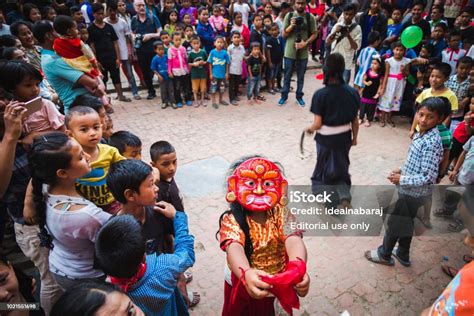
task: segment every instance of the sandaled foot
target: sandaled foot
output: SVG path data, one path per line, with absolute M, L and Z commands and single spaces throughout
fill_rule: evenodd
M 421 223 L 427 228 L 430 229 L 432 229 L 432 225 L 430 221 L 430 218 L 420 218 Z
M 394 248 L 396 249 L 393 249 L 392 254 L 400 263 L 401 264 L 406 267 L 410 267 L 411 266 L 411 262 L 409 260 L 405 260 L 400 257 L 397 253 L 398 253 L 398 248 Z
M 395 263 L 393 258 L 390 257 L 389 261 L 383 258 L 379 255 L 378 250 L 370 250 L 365 252 L 365 258 L 370 261 L 374 263 L 379 264 L 390 266 L 394 266 Z
M 133 101 L 129 98 L 124 96 L 120 96 L 118 99 L 119 101 L 124 102 L 130 102 Z
M 452 267 L 445 264 L 442 264 L 441 267 L 442 271 L 446 274 L 452 278 L 454 278 L 459 271 L 458 269 Z
M 385 127 L 386 123 L 383 121 L 381 121 L 380 124 L 381 127 Z
M 391 120 L 388 120 L 387 123 L 393 127 L 396 127 L 395 123 Z
M 452 216 L 452 214 L 448 213 L 445 209 L 441 208 L 439 209 L 437 209 L 433 212 L 434 216 L 438 217 L 447 218 L 451 218 Z
M 186 270 L 184 273 L 184 278 L 185 276 L 186 283 L 190 283 L 193 279 L 193 275 L 191 271 L 190 270 Z
M 365 121 L 364 126 L 368 127 L 372 126 L 371 125 L 370 121 Z
M 257 100 L 264 101 L 266 101 L 266 98 L 264 96 L 260 95 L 258 95 L 257 98 Z
M 189 303 L 190 301 L 189 307 L 193 307 L 197 305 L 200 301 L 200 294 L 197 292 L 187 291 L 188 295 Z
M 447 226 L 447 230 L 451 232 L 456 232 L 454 233 L 460 232 L 464 229 L 464 225 L 463 224 L 458 222 L 459 223 L 452 223 Z

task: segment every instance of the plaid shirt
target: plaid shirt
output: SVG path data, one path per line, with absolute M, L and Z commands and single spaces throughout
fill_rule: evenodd
M 0 209 L 6 207 L 7 210 L 13 221 L 20 224 L 24 224 L 23 213 L 25 193 L 29 182 L 31 178 L 27 156 L 27 153 L 21 144 L 18 144 L 16 148 L 11 179 L 8 187 L 1 201 L 1 205 Z
M 469 88 L 470 86 L 469 77 L 461 83 L 458 83 L 456 74 L 452 75 L 451 75 L 449 79 L 446 83 L 446 87 L 453 91 L 457 98 L 459 103 L 465 98 L 468 96 Z M 460 107 L 458 112 L 463 112 L 463 108 L 462 110 Z M 452 113 L 455 114 L 457 113 Z
M 410 146 L 407 158 L 402 170 L 400 181 L 399 193 L 408 195 L 415 197 L 428 196 L 431 192 L 431 185 L 435 184 L 438 176 L 439 166 L 443 156 L 443 148 L 440 135 L 437 128 L 433 128 L 423 134 L 417 133 L 414 138 Z

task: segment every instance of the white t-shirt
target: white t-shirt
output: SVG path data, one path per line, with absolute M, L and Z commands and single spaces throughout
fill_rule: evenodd
M 49 260 L 50 271 L 57 274 L 77 279 L 90 278 L 97 278 L 103 276 L 104 272 L 93 268 L 94 260 L 94 245 L 97 233 L 102 226 L 111 216 L 86 199 L 60 195 L 54 195 L 50 194 L 45 191 L 46 199 L 46 224 L 48 231 L 52 237 L 54 248 L 50 251 Z M 67 203 L 83 205 L 84 207 L 78 210 L 71 211 L 60 209 Z
M 251 10 L 248 4 L 246 3 L 239 4 L 238 2 L 234 3 L 234 12 L 239 12 L 242 14 L 243 22 L 246 26 L 248 26 L 248 22 L 249 14 L 251 11 Z
M 344 57 L 345 65 L 345 69 L 349 70 L 354 68 L 354 63 L 353 61 L 356 50 L 352 49 L 349 39 L 346 36 L 338 42 L 336 38 L 333 39 L 331 53 L 340 53 Z M 350 34 L 352 38 L 357 44 L 358 47 L 357 50 L 360 49 L 362 38 L 362 32 L 361 27 L 358 25 L 351 30 Z M 336 33 L 336 29 L 339 24 L 343 27 L 349 28 L 349 26 L 346 26 L 343 21 L 342 23 L 339 22 L 332 28 L 331 35 Z
M 237 47 L 233 45 L 235 44 L 231 44 L 228 48 L 228 51 L 230 59 L 229 73 L 235 75 L 242 75 L 242 65 L 245 53 L 245 49 L 242 44 Z
M 442 51 L 442 62 L 445 63 L 449 64 L 451 67 L 451 74 L 449 75 L 452 75 L 456 73 L 456 68 L 458 60 L 466 55 L 466 51 L 463 49 L 458 49 L 458 51 L 453 51 L 448 48 Z
M 110 18 L 106 17 L 108 18 L 105 18 L 105 22 L 111 25 L 114 29 L 117 35 L 120 55 L 120 59 L 123 60 L 128 60 L 128 50 L 126 37 L 131 35 L 130 29 L 126 21 L 119 17 L 117 23 L 111 23 Z

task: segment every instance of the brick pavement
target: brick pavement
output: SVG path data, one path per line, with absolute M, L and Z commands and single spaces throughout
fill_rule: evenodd
M 301 108 L 294 103 L 294 94 L 290 94 L 290 102 L 284 107 L 277 106 L 278 96 L 267 95 L 266 104 L 250 106 L 244 103 L 238 106 L 221 107 L 217 111 L 211 107 L 204 108 L 160 109 L 158 100 L 127 103 L 115 102 L 116 113 L 113 115 L 115 130 L 126 129 L 135 133 L 142 139 L 144 159 L 149 160 L 148 149 L 153 142 L 163 139 L 169 141 L 175 146 L 181 166 L 213 157 L 219 157 L 231 162 L 243 155 L 259 153 L 283 163 L 290 184 L 310 185 L 310 177 L 315 164 L 314 141 L 306 139 L 304 147 L 312 153 L 303 160 L 299 153 L 299 139 L 302 129 L 313 120 L 308 107 Z M 347 309 L 353 315 L 415 315 L 430 304 L 450 280 L 438 268 L 443 256 L 447 255 L 451 264 L 461 266 L 461 256 L 468 251 L 462 244 L 461 234 L 446 234 L 441 237 L 425 236 L 415 238 L 413 242 L 412 268 L 404 268 L 397 264 L 395 269 L 371 264 L 362 256 L 365 250 L 374 248 L 380 244 L 382 237 L 304 237 L 309 255 L 308 271 L 311 277 L 312 285 L 309 295 L 301 300 L 301 308 L 296 315 L 335 315 Z M 201 303 L 192 310 L 192 315 L 220 315 L 223 299 L 223 270 L 226 255 L 219 249 L 215 236 L 218 226 L 218 218 L 226 208 L 223 190 L 203 197 L 185 197 L 186 211 L 189 215 L 191 232 L 196 236 L 196 263 L 193 269 L 194 279 L 188 288 L 201 292 Z M 358 145 L 351 150 L 351 173 L 354 184 L 387 184 L 386 174 L 403 163 L 409 143 L 407 135 L 408 123 L 404 118 L 395 118 L 399 123 L 396 128 L 373 126 L 369 128 L 361 127 Z M 306 76 L 305 99 L 309 104 L 313 93 L 322 83 L 313 79 L 317 70 L 309 70 Z M 433 218 L 433 226 L 446 226 L 445 222 Z M 209 180 L 204 178 L 196 186 L 203 185 Z

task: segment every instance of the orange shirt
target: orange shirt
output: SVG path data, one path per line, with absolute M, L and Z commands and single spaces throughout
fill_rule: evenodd
M 292 235 L 297 234 L 301 236 L 302 232 L 290 228 L 290 224 L 295 218 L 291 215 L 287 208 L 277 204 L 272 210 L 267 212 L 267 219 L 265 224 L 259 224 L 247 216 L 247 222 L 249 226 L 250 237 L 252 241 L 253 248 L 253 252 L 250 258 L 250 267 L 264 271 L 272 275 L 282 272 L 286 268 L 287 256 L 285 246 L 286 238 Z M 244 246 L 245 244 L 245 235 L 233 215 L 229 213 L 224 215 L 221 223 L 219 235 L 221 248 L 224 250 L 233 242 L 237 242 Z

